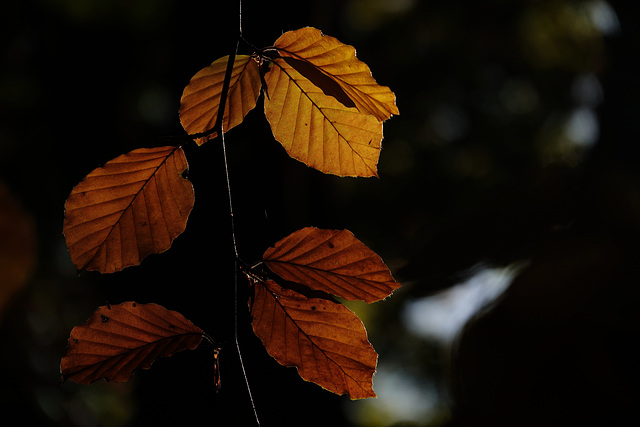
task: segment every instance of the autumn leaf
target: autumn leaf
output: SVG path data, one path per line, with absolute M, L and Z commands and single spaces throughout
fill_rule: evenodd
M 398 112 L 395 102 L 395 96 L 389 88 L 376 83 L 368 66 L 356 58 L 354 47 L 343 44 L 333 37 L 323 36 L 319 30 L 309 27 L 285 33 L 274 44 L 276 56 L 261 50 L 253 56 L 241 55 L 236 56 L 230 77 L 223 121 L 225 132 L 241 123 L 248 112 L 255 107 L 264 77 L 265 93 L 265 114 L 276 140 L 280 142 L 290 156 L 324 173 L 342 176 L 377 176 L 377 166 L 382 140 L 382 122 Z M 217 136 L 215 127 L 222 98 L 229 56 L 219 59 L 196 74 L 185 89 L 181 100 L 180 119 L 185 130 L 192 135 L 201 135 L 194 139 L 199 145 Z M 259 63 L 265 63 L 261 70 Z
M 386 87 L 378 85 L 373 78 L 367 65 L 357 59 L 354 47 L 343 44 L 333 37 L 324 36 L 316 28 L 304 28 L 283 34 L 274 45 L 278 52 L 265 75 L 265 83 L 268 96 L 265 100 L 265 114 L 275 137 L 283 146 L 290 156 L 324 173 L 342 176 L 357 176 L 364 177 L 377 176 L 377 165 L 381 148 L 382 134 L 382 122 L 398 112 L 395 102 L 395 95 Z
M 227 64 L 230 57 L 226 56 L 215 61 L 211 65 L 200 70 L 191 80 L 185 88 L 181 99 L 180 114 L 180 120 L 184 129 L 190 134 L 197 134 L 211 130 L 216 124 Z M 258 65 L 251 56 L 243 55 L 237 55 L 234 62 L 226 100 L 223 127 L 225 133 L 242 122 L 247 113 L 254 108 L 260 92 L 261 82 Z M 194 140 L 199 145 L 218 136 L 216 131 L 204 137 L 199 137 Z
M 108 380 L 119 382 L 128 381 L 135 369 L 149 369 L 154 361 L 160 357 L 165 357 L 186 349 L 195 349 L 201 341 L 205 333 L 179 313 L 155 304 L 139 304 L 135 302 L 127 302 L 117 305 L 100 306 L 83 325 L 74 327 L 70 335 L 68 348 L 61 361 L 61 373 L 64 381 L 68 380 L 87 385 L 104 378 Z
M 334 97 L 338 101 L 346 107 L 357 107 L 354 102 L 340 85 L 337 81 L 323 73 L 319 68 L 307 61 L 298 59 L 294 57 L 282 56 L 282 60 L 295 69 L 299 73 L 310 81 L 326 95 Z
M 399 286 L 380 257 L 346 230 L 329 230 L 307 227 L 289 235 L 265 251 L 262 262 L 246 268 L 245 273 L 253 286 L 254 293 L 250 303 L 254 332 L 262 341 L 269 354 L 284 366 L 296 366 L 301 377 L 337 394 L 347 394 L 353 399 L 373 397 L 372 377 L 377 365 L 377 354 L 367 339 L 366 330 L 357 316 L 333 298 L 331 294 L 350 300 L 378 301 L 388 296 Z
M 359 318 L 342 304 L 325 298 L 309 298 L 292 290 L 283 288 L 272 281 L 259 281 L 254 283 L 254 293 L 250 308 L 254 332 L 262 341 L 268 353 L 282 365 L 297 367 L 299 375 L 307 381 L 313 382 L 328 390 L 337 394 L 346 394 L 352 399 L 375 397 L 372 385 L 372 379 L 377 363 L 377 354 L 367 339 L 366 331 Z
M 350 300 L 362 300 L 368 303 L 384 299 L 401 285 L 393 279 L 390 271 L 379 256 L 360 241 L 349 230 L 329 230 L 307 227 L 293 233 L 278 242 L 264 253 L 263 260 L 270 270 L 286 280 L 305 285 L 311 289 L 323 291 Z
M 114 159 L 87 175 L 84 180 L 73 189 L 65 204 L 65 215 L 63 231 L 71 257 L 77 269 L 97 270 L 103 273 L 116 272 L 128 266 L 138 265 L 148 254 L 162 252 L 170 248 L 173 240 L 184 231 L 188 217 L 194 205 L 194 194 L 192 184 L 182 176 L 189 169 L 182 149 L 178 147 L 159 147 L 150 149 L 138 149 Z
M 285 149 L 290 156 L 321 172 L 341 176 L 357 176 L 364 177 L 377 176 L 377 165 L 381 148 L 382 134 L 382 124 L 374 116 L 362 114 L 354 108 L 345 108 L 337 99 L 326 95 L 316 86 L 282 60 L 277 60 L 265 77 L 269 95 L 264 101 L 265 115 L 270 124 L 274 137 Z
M 356 58 L 356 51 L 354 47 L 342 43 L 333 37 L 323 35 L 320 30 L 310 27 L 306 27 L 298 30 L 286 32 L 276 40 L 274 46 L 278 51 L 283 60 L 316 85 L 338 99 L 346 107 L 355 106 L 361 113 L 375 116 L 380 121 L 388 120 L 393 114 L 398 115 L 399 111 L 395 103 L 395 94 L 387 87 L 379 85 L 372 76 L 370 69 L 365 63 Z

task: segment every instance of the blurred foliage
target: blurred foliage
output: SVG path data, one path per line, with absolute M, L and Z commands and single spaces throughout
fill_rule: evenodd
M 246 290 L 240 286 L 240 340 L 257 408 L 265 425 L 293 425 L 293 421 L 314 413 L 315 425 L 526 425 L 517 415 L 526 413 L 538 426 L 557 410 L 564 421 L 594 419 L 623 423 L 638 395 L 632 387 L 637 378 L 631 342 L 639 323 L 634 312 L 637 251 L 628 250 L 640 227 L 637 106 L 637 2 L 589 0 L 490 1 L 334 0 L 266 2 L 243 1 L 244 36 L 260 47 L 271 43 L 284 31 L 311 25 L 355 47 L 379 83 L 393 88 L 401 114 L 386 123 L 378 180 L 344 179 L 324 176 L 289 159 L 272 137 L 263 116 L 249 113 L 245 125 L 230 132 L 228 150 L 239 250 L 247 261 L 258 258 L 266 247 L 301 227 L 347 228 L 382 257 L 406 286 L 387 301 L 358 310 L 380 355 L 380 372 L 373 378 L 379 401 L 349 402 L 308 384 L 270 359 L 252 334 L 243 311 Z M 164 1 L 31 0 L 7 3 L 0 17 L 0 181 L 25 217 L 2 223 L 2 247 L 22 221 L 34 221 L 36 264 L 27 268 L 28 281 L 5 306 L 0 325 L 1 364 L 4 384 L 0 406 L 8 420 L 15 414 L 25 423 L 70 426 L 181 425 L 234 417 L 239 425 L 254 425 L 233 342 L 233 272 L 222 158 L 218 143 L 186 148 L 197 200 L 186 231 L 168 252 L 145 260 L 141 267 L 110 276 L 75 274 L 61 236 L 64 201 L 73 187 L 92 169 L 133 148 L 178 143 L 181 132 L 177 111 L 182 90 L 196 70 L 227 54 L 237 30 L 236 2 Z M 59 385 L 59 363 L 71 327 L 84 321 L 98 305 L 128 300 L 157 303 L 181 312 L 222 343 L 222 393 L 215 394 L 207 349 L 162 360 L 127 384 Z M 444 290 L 466 278 L 474 265 L 506 266 L 522 260 L 530 261 L 495 308 L 471 323 L 452 349 L 411 333 L 401 319 L 406 302 Z M 411 407 L 389 403 L 406 388 L 418 397 Z M 214 236 L 220 245 L 204 248 L 200 235 Z M 13 263 L 2 249 L 0 266 Z
M 0 278 L 0 324 L 4 309 L 12 303 L 15 294 L 18 294 L 29 278 L 36 260 L 36 243 L 35 232 L 32 218 L 24 212 L 8 192 L 4 184 L 0 181 L 0 270 L 2 274 Z

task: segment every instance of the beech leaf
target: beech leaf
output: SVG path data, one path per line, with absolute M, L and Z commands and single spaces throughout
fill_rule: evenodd
M 285 366 L 295 366 L 303 379 L 315 383 L 336 394 L 346 394 L 352 399 L 376 397 L 371 384 L 377 362 L 377 354 L 367 339 L 366 330 L 358 317 L 342 304 L 325 298 L 309 298 L 292 290 L 282 288 L 273 281 L 259 281 L 254 283 L 254 294 L 251 305 L 251 311 L 253 330 L 262 341 L 267 351 L 276 361 Z
M 334 96 L 346 106 L 355 106 L 361 113 L 375 116 L 380 122 L 400 113 L 395 103 L 395 95 L 388 87 L 379 85 L 372 76 L 370 69 L 365 63 L 356 58 L 356 51 L 354 47 L 342 43 L 333 37 L 323 35 L 321 31 L 312 27 L 306 27 L 298 30 L 286 32 L 276 40 L 274 46 L 278 51 L 281 58 L 316 85 Z M 351 102 L 343 101 L 343 93 Z M 342 89 L 341 94 L 337 91 L 336 86 Z
M 318 68 L 309 62 L 292 57 L 284 56 L 281 58 L 289 65 L 310 81 L 326 95 L 333 97 L 346 107 L 357 107 L 353 101 L 336 80 L 333 79 L 325 74 Z
M 187 172 L 188 166 L 183 150 L 178 147 L 159 147 L 150 149 L 138 149 L 114 159 L 93 171 L 73 189 L 65 204 L 65 214 L 63 230 L 70 255 L 77 269 L 97 270 L 103 273 L 116 272 L 128 266 L 138 265 L 148 254 L 163 252 L 170 248 L 173 240 L 184 231 L 188 217 L 194 205 L 194 194 L 192 184 L 182 176 Z
M 382 122 L 398 112 L 395 102 L 395 95 L 389 88 L 376 83 L 368 66 L 356 58 L 354 47 L 342 43 L 333 37 L 325 36 L 316 28 L 307 27 L 299 30 L 287 32 L 277 39 L 274 46 L 278 53 L 272 60 L 264 79 L 268 96 L 265 100 L 265 115 L 270 124 L 275 139 L 281 143 L 290 156 L 324 173 L 342 176 L 366 177 L 377 176 L 377 165 L 381 148 L 382 134 Z
M 264 99 L 265 114 L 275 139 L 282 145 L 290 156 L 323 173 L 341 176 L 366 177 L 377 176 L 377 165 L 381 148 L 382 134 L 382 124 L 374 116 L 363 114 L 356 109 L 345 107 L 336 97 L 325 94 L 322 90 L 282 59 L 276 59 L 264 77 L 269 97 Z
M 188 134 L 197 134 L 211 130 L 216 124 L 226 70 L 229 57 L 226 56 L 215 61 L 195 74 L 183 92 L 180 108 L 180 120 L 183 127 Z M 261 79 L 258 64 L 251 56 L 243 55 L 237 55 L 234 62 L 225 107 L 223 122 L 223 128 L 225 133 L 232 128 L 240 124 L 248 112 L 254 108 L 261 89 Z M 216 131 L 204 137 L 195 138 L 195 142 L 199 145 L 218 136 Z
M 388 268 L 380 257 L 360 241 L 349 230 L 330 230 L 308 227 L 297 231 L 279 241 L 272 247 L 266 250 L 263 256 L 263 261 L 270 270 L 286 280 L 307 286 L 311 289 L 326 292 L 350 300 L 362 300 L 370 303 L 387 297 L 401 285 L 394 280 Z
M 165 357 L 186 349 L 195 349 L 201 341 L 205 333 L 179 313 L 155 304 L 139 304 L 135 302 L 126 302 L 118 305 L 108 305 L 99 307 L 85 323 L 72 329 L 67 350 L 61 361 L 61 373 L 64 381 L 68 380 L 87 385 L 102 379 L 120 382 L 128 381 L 136 369 L 149 369 L 154 361 L 160 357 Z

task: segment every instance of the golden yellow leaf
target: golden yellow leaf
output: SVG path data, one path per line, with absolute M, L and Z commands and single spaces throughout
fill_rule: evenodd
M 381 148 L 382 134 L 382 123 L 374 116 L 362 113 L 353 107 L 347 107 L 333 96 L 325 94 L 323 90 L 301 74 L 283 59 L 276 59 L 265 76 L 268 97 L 264 100 L 266 117 L 270 124 L 275 139 L 280 142 L 290 156 L 324 173 L 342 176 L 355 176 L 364 177 L 377 176 L 377 164 Z
M 276 40 L 274 46 L 278 51 L 283 60 L 313 82 L 321 86 L 332 85 L 329 80 L 335 81 L 353 103 L 342 102 L 346 107 L 355 106 L 361 113 L 375 116 L 380 122 L 399 114 L 395 101 L 395 95 L 388 87 L 379 85 L 372 76 L 370 69 L 365 63 L 356 58 L 356 52 L 354 47 L 342 43 L 333 37 L 323 35 L 319 29 L 308 27 L 285 33 Z
M 283 34 L 274 44 L 277 55 L 264 55 L 272 59 L 265 77 L 266 92 L 265 113 L 275 138 L 281 143 L 290 156 L 324 173 L 342 176 L 355 176 L 364 177 L 377 176 L 377 165 L 381 148 L 382 134 L 382 122 L 398 112 L 395 102 L 395 95 L 389 88 L 376 83 L 368 66 L 356 58 L 354 47 L 342 43 L 333 37 L 325 36 L 317 29 L 309 27 Z
M 149 149 L 138 149 L 114 159 L 93 171 L 73 189 L 65 204 L 65 214 L 63 230 L 70 255 L 78 270 L 97 270 L 103 273 L 119 271 L 128 266 L 138 265 L 150 253 L 159 253 L 169 249 L 174 239 L 184 231 L 188 217 L 194 205 L 194 194 L 192 184 L 182 176 L 188 167 L 182 148 L 169 146 Z
M 200 70 L 191 80 L 185 88 L 181 99 L 180 114 L 180 121 L 186 132 L 190 134 L 198 134 L 211 130 L 216 124 L 228 59 L 230 57 L 226 56 L 215 61 L 211 65 Z M 251 56 L 243 55 L 237 55 L 234 62 L 225 108 L 223 127 L 225 133 L 242 122 L 247 113 L 254 108 L 260 92 L 261 82 L 258 65 Z M 204 137 L 195 138 L 195 142 L 199 145 L 218 136 L 216 131 Z

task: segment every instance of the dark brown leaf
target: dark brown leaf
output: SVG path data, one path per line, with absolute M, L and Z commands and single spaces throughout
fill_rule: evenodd
M 204 332 L 179 313 L 155 304 L 140 304 L 133 302 L 126 302 L 118 305 L 100 306 L 87 322 L 71 331 L 68 348 L 61 362 L 61 372 L 64 380 L 69 380 L 82 384 L 89 384 L 103 378 L 118 382 L 128 381 L 135 369 L 149 369 L 154 361 L 160 357 L 169 356 L 184 349 L 195 349 L 201 342 Z

